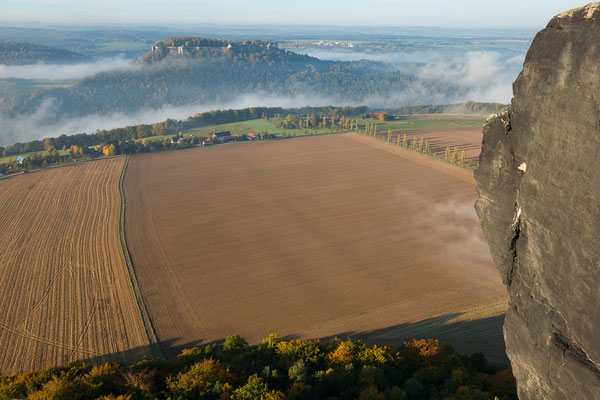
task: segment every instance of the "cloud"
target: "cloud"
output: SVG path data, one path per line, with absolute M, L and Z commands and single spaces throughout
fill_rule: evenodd
M 45 64 L 45 63 L 26 65 L 4 65 L 0 64 L 0 79 L 12 78 L 23 79 L 34 79 L 55 81 L 60 80 L 64 80 L 81 79 L 101 72 L 129 66 L 129 60 L 120 57 L 104 59 L 88 63 L 70 64 Z
M 399 101 L 403 104 L 384 104 L 376 99 L 369 99 L 378 106 L 388 107 L 418 103 L 435 103 L 464 102 L 468 101 L 509 103 L 512 97 L 512 84 L 521 70 L 526 51 L 473 51 L 465 52 L 451 49 L 437 50 L 409 50 L 398 52 L 368 52 L 352 50 L 309 48 L 305 53 L 324 60 L 343 61 L 354 61 L 365 60 L 383 63 L 390 69 L 414 75 L 424 81 L 434 81 L 439 83 L 458 86 L 462 92 L 458 94 L 452 95 L 430 91 L 423 83 L 400 93 L 392 94 L 387 101 Z
M 442 246 L 444 257 L 457 263 L 463 271 L 467 271 L 471 276 L 479 276 L 483 279 L 488 280 L 489 276 L 484 266 L 489 266 L 493 265 L 488 245 L 483 234 L 474 206 L 474 201 L 467 193 L 463 196 L 441 200 L 437 200 L 424 193 L 401 189 L 397 189 L 397 195 L 400 200 L 399 204 L 418 204 L 421 211 L 418 215 L 418 225 L 417 232 L 413 232 L 415 237 L 422 237 L 428 235 L 435 235 L 440 246 Z

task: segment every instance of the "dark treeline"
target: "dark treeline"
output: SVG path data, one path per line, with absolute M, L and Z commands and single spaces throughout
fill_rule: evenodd
M 81 364 L 46 369 L 38 372 L 0 378 L 0 399 L 24 398 L 37 399 L 193 399 L 272 400 L 295 399 L 434 400 L 516 400 L 516 385 L 510 369 L 503 369 L 492 366 L 481 353 L 465 356 L 456 354 L 451 347 L 439 344 L 434 340 L 413 340 L 398 348 L 370 346 L 358 341 L 331 340 L 326 342 L 298 340 L 283 341 L 271 334 L 261 345 L 250 346 L 238 335 L 231 335 L 223 343 L 184 350 L 170 362 L 162 359 L 146 360 L 130 365 L 112 364 L 93 366 Z
M 206 126 L 244 121 L 261 118 L 283 117 L 290 114 L 297 114 L 317 116 L 332 115 L 350 116 L 365 114 L 367 107 L 341 107 L 325 106 L 323 107 L 306 107 L 290 109 L 284 109 L 280 107 L 256 107 L 237 110 L 222 110 L 199 113 L 184 120 L 175 120 L 171 119 L 152 125 L 143 124 L 108 130 L 99 130 L 94 133 L 82 133 L 70 135 L 61 135 L 57 137 L 15 144 L 4 148 L 0 146 L 0 155 L 7 156 L 33 152 L 20 161 L 14 160 L 0 164 L 0 175 L 6 175 L 40 168 L 81 159 L 86 160 L 104 156 L 152 152 L 191 147 L 200 143 L 197 137 L 184 138 L 180 131 Z M 176 134 L 180 137 L 176 140 L 155 140 L 141 141 L 137 139 Z M 275 139 L 275 135 L 257 131 L 256 140 Z M 247 140 L 247 136 L 242 136 L 239 140 Z M 66 154 L 60 154 L 59 150 L 63 150 Z
M 53 48 L 35 44 L 14 42 L 0 41 L 0 64 L 9 65 L 14 65 L 35 64 L 44 62 L 47 63 L 77 63 L 89 61 L 88 57 L 63 49 Z
M 244 121 L 262 118 L 270 118 L 290 114 L 313 114 L 321 117 L 325 115 L 337 115 L 354 116 L 363 114 L 367 112 L 367 107 L 341 107 L 325 106 L 323 107 L 307 107 L 288 109 L 284 109 L 280 107 L 256 107 L 237 110 L 218 110 L 196 114 L 184 120 L 175 120 L 171 119 L 152 125 L 143 124 L 108 130 L 100 130 L 95 133 L 82 133 L 70 135 L 61 135 L 57 137 L 15 144 L 4 148 L 0 146 L 0 155 L 7 156 L 46 150 L 51 146 L 57 149 L 63 149 L 75 145 L 80 147 L 87 146 L 96 146 L 106 144 L 110 142 L 120 142 L 131 141 L 147 137 L 174 134 L 180 131 L 199 127 Z

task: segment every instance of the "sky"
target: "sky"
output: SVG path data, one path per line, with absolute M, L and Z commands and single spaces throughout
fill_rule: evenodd
M 290 25 L 393 26 L 428 26 L 458 28 L 543 28 L 552 16 L 568 9 L 584 6 L 586 2 L 569 0 L 504 0 L 500 1 L 478 0 L 264 0 L 103 0 L 99 1 L 79 0 L 0 0 L 0 25 L 15 25 L 36 22 L 51 24 L 101 25 L 106 24 L 156 24 L 167 25 L 177 23 L 247 25 L 263 24 Z

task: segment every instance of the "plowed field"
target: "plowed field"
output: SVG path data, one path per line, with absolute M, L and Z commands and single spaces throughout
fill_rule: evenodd
M 219 340 L 238 332 L 253 343 L 273 332 L 283 336 L 314 338 L 331 336 L 394 337 L 395 328 L 405 329 L 428 319 L 440 317 L 439 321 L 460 321 L 461 314 L 506 300 L 507 295 L 491 259 L 474 211 L 475 183 L 470 172 L 394 146 L 354 134 L 341 134 L 138 155 L 131 158 L 125 179 L 127 240 L 141 291 L 158 336 L 169 354 L 183 347 Z M 476 351 L 478 342 L 501 341 L 501 326 L 477 333 L 476 323 L 465 326 Z
M 132 290 L 120 242 L 119 231 L 120 198 L 118 184 L 123 165 L 123 158 L 90 162 L 75 166 L 47 170 L 0 180 L 0 364 L 0 373 L 5 374 L 35 370 L 72 361 L 85 360 L 92 362 L 117 361 L 132 361 L 150 355 L 147 338 Z

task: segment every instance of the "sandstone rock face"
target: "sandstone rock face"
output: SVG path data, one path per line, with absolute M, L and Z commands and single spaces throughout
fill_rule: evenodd
M 553 18 L 545 29 L 537 34 L 527 55 L 522 72 L 513 86 L 514 94 L 511 111 L 488 119 L 485 127 L 479 169 L 475 172 L 479 195 L 476 208 L 492 254 L 510 294 L 510 304 L 504 327 L 507 349 L 517 381 L 520 399 L 600 399 L 600 3 L 592 3 L 585 7 L 563 13 Z

